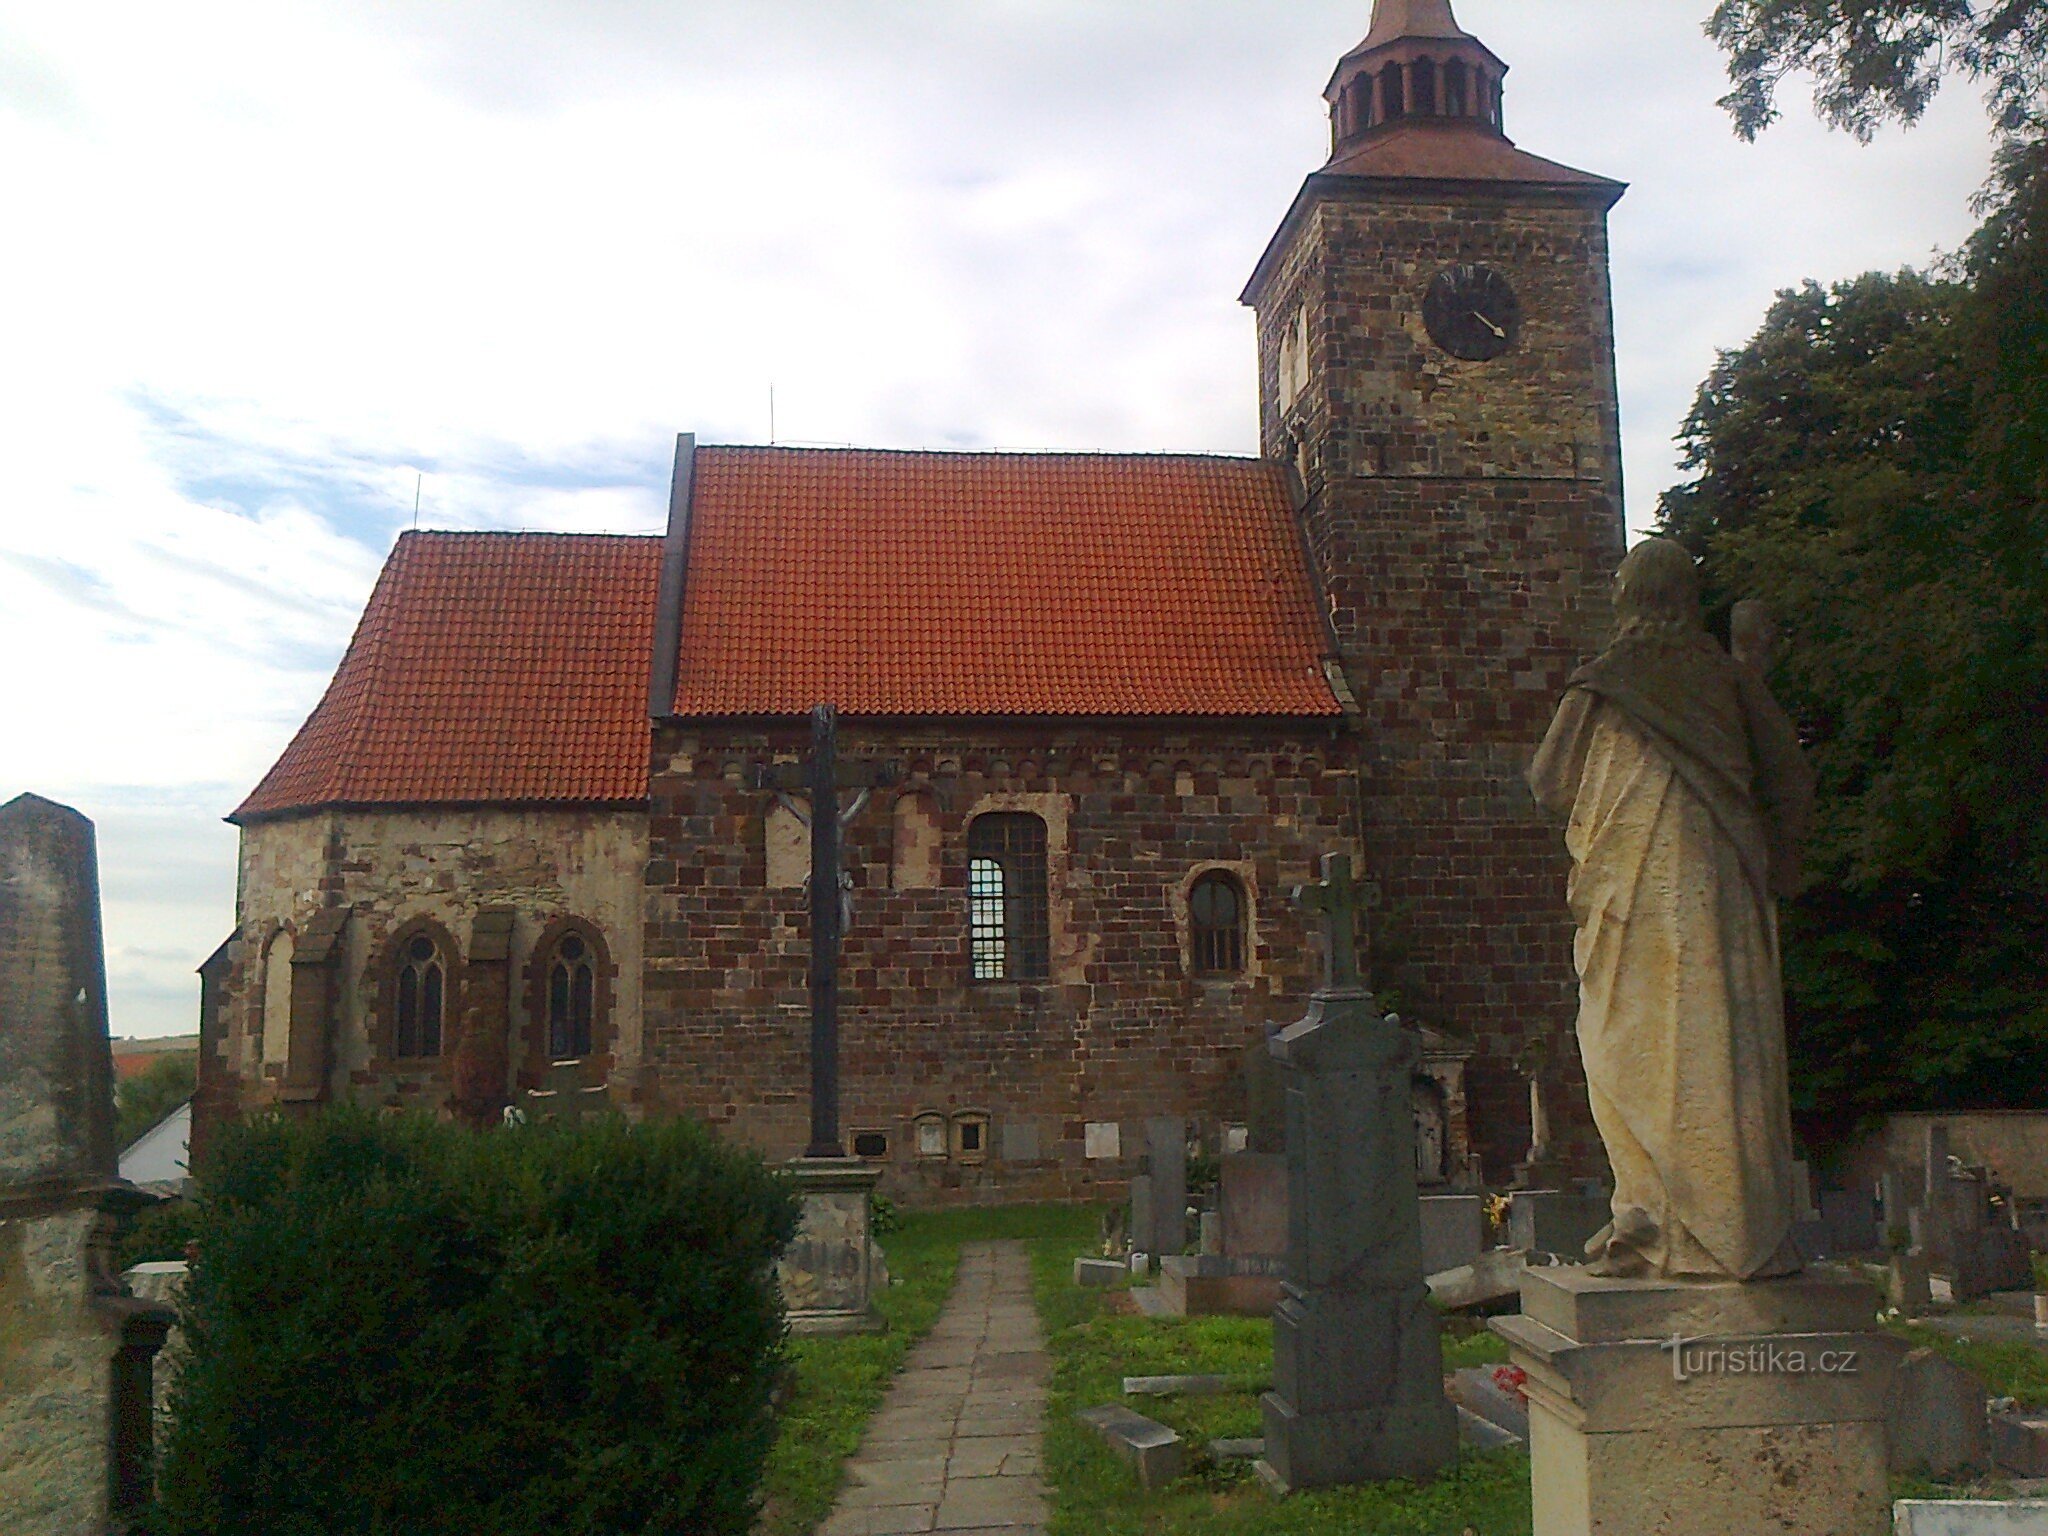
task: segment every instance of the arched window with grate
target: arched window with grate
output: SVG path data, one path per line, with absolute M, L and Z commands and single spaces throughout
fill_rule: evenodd
M 397 955 L 392 1026 L 392 1057 L 401 1060 L 428 1059 L 441 1055 L 446 1007 L 448 961 L 434 935 L 424 931 L 415 931 L 401 938 Z
M 546 981 L 548 1056 L 554 1062 L 580 1060 L 592 1054 L 597 992 L 596 958 L 588 941 L 579 932 L 569 931 L 558 940 L 549 959 Z
M 1046 824 L 1035 814 L 1000 812 L 978 815 L 969 827 L 969 893 L 972 976 L 977 981 L 1040 981 L 1049 975 L 1049 911 Z
M 1246 903 L 1242 887 L 1234 877 L 1224 871 L 1210 871 L 1197 878 L 1189 892 L 1189 914 L 1193 971 L 1202 976 L 1232 976 L 1242 974 L 1245 964 Z

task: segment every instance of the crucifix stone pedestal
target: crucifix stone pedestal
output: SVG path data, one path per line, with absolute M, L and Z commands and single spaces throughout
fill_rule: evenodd
M 841 870 L 841 834 L 844 824 L 865 805 L 870 789 L 895 782 L 901 773 L 896 763 L 841 768 L 836 751 L 837 711 L 824 703 L 811 712 L 812 747 L 808 762 L 767 767 L 756 776 L 761 787 L 785 794 L 800 790 L 807 796 L 811 849 L 808 901 L 810 925 L 810 1141 L 805 1155 L 787 1166 L 802 1201 L 799 1230 L 777 1265 L 792 1333 L 835 1334 L 871 1331 L 882 1326 L 870 1295 L 875 1255 L 871 1229 L 871 1199 L 882 1169 L 847 1157 L 839 1124 L 839 1070 L 838 962 L 849 902 Z M 856 789 L 854 802 L 841 812 L 840 790 Z
M 1411 1093 L 1420 1043 L 1394 1016 L 1383 1016 L 1359 980 L 1356 946 L 1357 891 L 1346 856 L 1325 858 L 1323 881 L 1296 894 L 1323 914 L 1327 936 L 1325 985 L 1314 994 L 1307 1016 L 1270 1041 L 1285 1107 L 1288 1210 L 1287 1269 L 1274 1319 L 1274 1389 L 1262 1399 L 1266 1435 L 1261 1477 L 1278 1492 L 1392 1478 L 1426 1479 L 1453 1461 L 1457 1447 L 1456 1413 L 1444 1395 L 1438 1324 L 1424 1281 Z

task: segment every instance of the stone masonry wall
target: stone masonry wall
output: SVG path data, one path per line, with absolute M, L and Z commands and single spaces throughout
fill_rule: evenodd
M 1326 199 L 1307 218 L 1259 302 L 1264 451 L 1298 464 L 1308 498 L 1303 517 L 1368 741 L 1364 823 L 1367 866 L 1376 882 L 1376 980 L 1399 1004 L 1477 1045 L 1469 1081 L 1473 1127 L 1489 1179 L 1504 1181 L 1528 1144 L 1526 1072 L 1534 1051 L 1550 1056 L 1559 1149 L 1584 1173 L 1602 1171 L 1571 1031 L 1577 1007 L 1562 830 L 1540 817 L 1522 777 L 1574 668 L 1598 650 L 1610 625 L 1609 585 L 1624 548 L 1605 213 L 1596 205 L 1529 194 L 1401 199 L 1383 188 Z M 1517 347 L 1489 364 L 1458 361 L 1429 341 L 1420 310 L 1431 277 L 1449 262 L 1484 262 L 1506 273 L 1520 296 L 1524 320 Z M 1283 403 L 1278 358 L 1307 308 L 1307 387 Z
M 1355 741 L 1342 725 L 1230 729 L 1226 740 L 1136 727 L 1034 732 L 1005 727 L 878 730 L 852 722 L 841 728 L 845 758 L 897 757 L 910 769 L 907 783 L 879 792 L 845 834 L 855 902 L 842 963 L 842 1129 L 887 1136 L 885 1190 L 917 1201 L 1078 1197 L 1121 1186 L 1143 1149 L 1136 1121 L 1165 1113 L 1242 1120 L 1241 1052 L 1271 1026 L 1300 1016 L 1315 978 L 1314 939 L 1286 895 L 1326 852 L 1356 851 Z M 772 797 L 749 786 L 749 766 L 803 749 L 802 727 L 778 734 L 665 726 L 657 733 L 646 898 L 646 1063 L 663 1106 L 699 1115 L 776 1157 L 801 1151 L 808 1128 L 807 914 L 802 886 L 788 882 L 786 831 L 771 832 Z M 1052 972 L 1044 983 L 976 982 L 970 976 L 966 830 L 977 813 L 1029 809 L 1048 823 Z M 1227 867 L 1249 888 L 1255 918 L 1246 974 L 1231 982 L 1190 976 L 1185 891 L 1203 869 Z M 1090 1126 L 1122 1125 L 1117 1156 L 1086 1157 Z M 960 1149 L 957 1126 L 990 1115 L 981 1156 Z M 918 1117 L 934 1117 L 947 1150 L 919 1156 Z
M 639 813 L 539 808 L 322 813 L 257 824 L 243 830 L 236 960 L 224 989 L 222 1053 L 242 1109 L 276 1102 L 283 1081 L 288 1044 L 288 948 L 322 908 L 350 905 L 338 970 L 330 1094 L 437 1111 L 445 1104 L 476 914 L 487 908 L 513 909 L 509 997 L 510 1073 L 518 1074 L 535 1000 L 528 970 L 539 942 L 564 918 L 579 918 L 599 933 L 607 950 L 613 1064 L 629 1076 L 639 1054 L 640 886 L 646 862 L 645 817 Z M 417 922 L 431 922 L 453 945 L 442 1056 L 427 1062 L 393 1063 L 379 1047 L 391 939 Z

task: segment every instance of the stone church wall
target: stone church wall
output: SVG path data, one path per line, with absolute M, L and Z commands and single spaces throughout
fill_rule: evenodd
M 236 1084 L 235 1102 L 244 1109 L 284 1100 L 298 1034 L 318 1025 L 308 1017 L 303 961 L 320 913 L 348 909 L 333 946 L 330 1043 L 319 1075 L 327 1095 L 438 1111 L 447 1102 L 455 1036 L 464 1006 L 492 986 L 485 1011 L 495 1011 L 509 1037 L 507 1091 L 532 1068 L 522 1057 L 541 1001 L 528 970 L 537 948 L 566 919 L 580 919 L 601 937 L 605 951 L 600 988 L 611 1028 L 610 1061 L 628 1075 L 639 1054 L 641 881 L 646 862 L 646 818 L 635 811 L 434 809 L 411 811 L 321 813 L 258 823 L 242 830 L 237 958 L 224 990 L 219 1058 Z M 423 924 L 452 949 L 443 1051 L 438 1058 L 397 1063 L 385 1043 L 392 939 Z M 509 913 L 509 938 L 482 939 L 481 913 Z M 493 944 L 507 953 L 494 979 L 480 957 Z
M 1355 738 L 1336 724 L 1288 728 L 1235 725 L 1226 741 L 1142 728 L 841 729 L 844 758 L 902 760 L 908 781 L 878 792 L 845 833 L 854 907 L 842 963 L 842 1127 L 846 1134 L 886 1137 L 884 1190 L 917 1201 L 1072 1197 L 1100 1193 L 1136 1172 L 1144 1117 L 1179 1113 L 1221 1123 L 1244 1119 L 1243 1052 L 1271 1026 L 1298 1018 L 1315 979 L 1315 938 L 1288 896 L 1325 852 L 1356 852 Z M 669 725 L 657 732 L 647 887 L 645 1058 L 653 1096 L 670 1109 L 699 1115 L 778 1158 L 802 1151 L 808 1132 L 807 926 L 801 849 L 793 847 L 789 813 L 747 778 L 752 765 L 799 752 L 804 737 Z M 968 826 L 979 813 L 1010 810 L 1041 815 L 1048 831 L 1051 972 L 1043 982 L 973 981 L 969 939 Z M 1251 896 L 1250 943 L 1240 978 L 1206 981 L 1190 974 L 1187 889 L 1209 868 L 1227 868 Z

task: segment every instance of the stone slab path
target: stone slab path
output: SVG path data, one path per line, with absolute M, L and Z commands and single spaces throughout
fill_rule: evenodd
M 1028 1251 L 1020 1241 L 963 1244 L 955 1288 L 930 1334 L 913 1348 L 847 1469 L 839 1500 L 817 1536 L 905 1536 L 909 1533 L 944 1532 L 957 1536 L 1041 1536 L 1048 1514 L 1039 1473 L 1047 1362 L 1031 1296 Z

